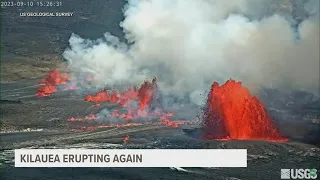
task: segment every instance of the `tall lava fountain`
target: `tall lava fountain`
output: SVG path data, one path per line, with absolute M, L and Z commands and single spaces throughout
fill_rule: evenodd
M 216 82 L 213 83 L 207 99 L 207 106 L 204 111 L 203 119 L 205 135 L 205 138 L 222 139 L 236 139 L 241 140 L 254 139 L 258 139 L 280 141 L 285 141 L 286 139 L 282 138 L 271 120 L 270 120 L 262 102 L 256 97 L 251 95 L 248 89 L 242 86 L 241 82 L 237 82 L 231 79 L 221 86 Z

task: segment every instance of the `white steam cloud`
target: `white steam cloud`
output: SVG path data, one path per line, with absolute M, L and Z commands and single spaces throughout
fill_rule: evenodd
M 241 81 L 252 88 L 261 86 L 277 88 L 301 89 L 317 92 L 319 91 L 319 0 L 304 1 L 298 0 L 294 1 L 240 0 L 225 1 L 221 0 L 129 0 L 124 10 L 125 19 L 120 25 L 124 30 L 126 38 L 131 45 L 119 42 L 118 38 L 106 33 L 104 38 L 97 40 L 85 40 L 74 34 L 70 38 L 70 48 L 65 51 L 64 56 L 69 62 L 71 70 L 79 72 L 96 74 L 95 84 L 100 86 L 133 83 L 140 83 L 147 78 L 157 77 L 163 92 L 175 94 L 184 93 L 190 94 L 191 99 L 198 99 L 198 94 L 209 88 L 213 81 L 223 82 L 230 78 Z

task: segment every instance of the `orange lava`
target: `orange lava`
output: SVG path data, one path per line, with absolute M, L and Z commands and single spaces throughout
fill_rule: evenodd
M 113 113 L 107 116 L 109 117 L 115 117 L 120 118 L 126 120 L 132 120 L 135 116 L 136 118 L 136 114 L 134 114 L 133 110 L 130 108 L 127 113 L 122 113 L 120 114 L 118 109 L 117 111 L 117 109 L 112 112 Z
M 56 70 L 52 70 L 46 78 L 41 82 L 42 84 L 51 85 L 55 85 L 66 84 L 69 80 L 69 75 L 64 73 L 59 72 L 61 71 Z
M 53 93 L 57 92 L 57 85 L 61 85 L 63 84 L 67 87 L 65 84 L 69 81 L 69 75 L 61 72 L 57 70 L 52 70 L 46 78 L 41 82 L 37 92 L 37 97 L 45 97 L 49 96 Z
M 84 100 L 91 102 L 105 102 L 118 103 L 123 107 L 127 107 L 127 112 L 121 113 L 117 109 L 107 116 L 112 117 L 120 118 L 124 120 L 132 120 L 135 118 L 144 118 L 159 117 L 161 124 L 175 128 L 184 123 L 178 123 L 174 121 L 169 120 L 169 116 L 173 116 L 173 112 L 167 112 L 157 111 L 149 112 L 149 108 L 152 103 L 155 94 L 157 89 L 157 82 L 155 77 L 151 82 L 145 81 L 137 91 L 136 87 L 131 88 L 126 91 L 122 92 L 114 91 L 108 91 L 105 89 L 102 90 L 93 95 L 89 95 L 85 96 Z M 129 101 L 138 101 L 138 109 L 128 106 Z
M 127 136 L 123 139 L 123 143 L 124 143 L 128 142 L 130 137 L 128 136 Z
M 241 82 L 237 82 L 233 80 L 228 80 L 226 83 L 220 86 L 217 82 L 214 82 L 209 93 L 207 101 L 207 106 L 204 113 L 204 122 L 205 138 L 222 139 L 252 140 L 258 140 L 287 141 L 287 139 L 281 137 L 277 129 L 271 120 L 270 120 L 262 102 L 256 97 L 251 95 L 248 89 L 242 86 Z
M 158 117 L 160 120 L 159 124 L 175 128 L 178 128 L 179 126 L 187 123 L 187 121 L 173 121 L 168 118 L 174 115 L 170 112 L 168 113 L 164 113 L 160 111 L 150 112 L 151 113 L 142 114 L 136 113 L 133 109 L 129 109 L 127 113 L 119 113 L 119 109 L 118 111 L 117 109 L 107 116 L 110 117 L 117 118 L 125 120 L 132 120 L 135 118 L 154 117 Z M 99 118 L 95 115 L 93 114 L 89 116 L 87 116 L 84 118 L 78 118 L 72 117 L 67 120 L 71 122 L 78 121 L 86 121 L 95 120 Z
M 66 120 L 71 121 L 81 121 L 88 120 L 88 121 L 92 120 L 96 120 L 97 119 L 96 115 L 92 114 L 93 115 L 85 116 L 85 118 L 78 118 L 72 117 Z
M 152 81 L 152 82 L 145 81 L 142 85 L 138 92 L 139 102 L 139 110 L 145 110 L 151 103 L 154 96 L 155 90 L 157 89 L 157 85 L 155 77 Z
M 47 86 L 43 86 L 38 88 L 37 97 L 45 97 L 49 96 L 53 93 L 57 92 L 57 90 L 56 86 L 50 85 L 45 85 Z
M 179 124 L 179 123 L 172 121 L 171 121 L 165 116 L 161 116 L 160 119 L 163 124 L 174 128 L 178 128 Z
M 121 113 L 116 109 L 106 117 L 113 117 L 121 119 L 126 120 L 124 124 L 116 124 L 106 125 L 94 127 L 83 127 L 84 129 L 91 130 L 101 127 L 120 127 L 135 126 L 144 124 L 144 125 L 149 123 L 133 123 L 132 121 L 136 118 L 145 118 L 154 119 L 158 118 L 160 120 L 157 122 L 151 122 L 151 124 L 164 125 L 171 127 L 176 128 L 180 125 L 188 123 L 185 121 L 173 121 L 169 119 L 174 114 L 170 112 L 164 112 L 160 110 L 149 109 L 154 100 L 155 94 L 158 90 L 157 81 L 155 77 L 152 81 L 144 81 L 144 82 L 139 89 L 135 87 L 126 90 L 122 92 L 114 90 L 108 91 L 105 89 L 102 90 L 93 95 L 86 95 L 84 101 L 95 102 L 91 107 L 100 107 L 102 102 L 106 102 L 117 103 L 123 107 L 126 107 L 126 112 L 121 111 Z M 47 77 L 42 80 L 39 87 L 37 91 L 37 97 L 47 97 L 54 93 L 58 91 L 58 88 L 64 90 L 77 90 L 77 83 L 70 80 L 70 75 L 66 73 L 63 73 L 58 70 L 52 70 Z M 92 121 L 98 119 L 97 115 L 93 114 L 80 118 L 72 117 L 68 119 L 69 122 Z M 85 82 L 89 83 L 94 80 L 94 76 L 86 76 L 84 80 Z M 139 105 L 136 107 L 130 102 L 135 102 Z
M 102 102 L 119 103 L 122 107 L 126 107 L 129 101 L 137 99 L 137 92 L 135 88 L 131 88 L 133 89 L 128 89 L 127 91 L 123 92 L 112 91 L 108 91 L 105 89 L 102 90 L 93 95 L 86 95 L 84 99 L 85 101 L 92 102 Z
M 89 95 L 85 96 L 84 100 L 86 101 L 93 102 L 104 102 L 109 100 L 110 98 L 107 93 L 106 89 L 104 89 L 100 91 L 94 95 Z
M 147 109 L 152 101 L 153 96 L 155 91 L 157 87 L 156 83 L 156 79 L 153 79 L 152 82 L 146 81 L 142 84 L 139 90 L 138 90 L 134 87 L 127 90 L 123 92 L 119 92 L 114 90 L 112 91 L 108 91 L 105 89 L 102 90 L 93 95 L 86 95 L 84 99 L 85 101 L 94 102 L 104 102 L 119 103 L 121 106 L 126 107 L 130 101 L 134 101 L 138 100 L 139 102 L 139 110 L 142 111 L 147 110 Z

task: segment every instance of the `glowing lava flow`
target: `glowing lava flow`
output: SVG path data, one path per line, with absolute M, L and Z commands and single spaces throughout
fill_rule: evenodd
M 126 107 L 130 101 L 136 100 L 138 97 L 138 93 L 136 89 L 137 88 L 131 88 L 124 92 L 110 91 L 108 91 L 105 89 L 102 90 L 93 95 L 86 95 L 84 99 L 85 101 L 92 102 L 104 102 L 119 103 L 122 107 Z
M 54 85 L 65 84 L 69 81 L 69 77 L 68 74 L 61 73 L 60 71 L 56 70 L 52 70 L 49 74 L 41 83 L 46 85 L 47 84 Z
M 69 121 L 79 121 L 90 120 L 88 121 L 92 120 L 96 120 L 98 118 L 93 114 L 88 116 L 87 116 L 84 118 L 78 118 L 72 117 L 67 120 Z
M 123 139 L 123 143 L 124 143 L 128 142 L 130 137 L 128 135 Z
M 69 75 L 61 72 L 57 70 L 52 70 L 46 78 L 41 82 L 37 92 L 37 97 L 44 97 L 49 96 L 53 93 L 57 92 L 57 85 L 65 85 L 65 89 L 69 87 L 66 85 L 69 80 Z M 74 88 L 73 86 L 72 88 Z
M 139 90 L 138 90 L 134 87 L 135 88 L 131 88 L 124 92 L 110 91 L 106 91 L 108 90 L 104 89 L 93 95 L 89 95 L 85 96 L 84 100 L 86 101 L 93 102 L 105 102 L 118 103 L 125 107 L 128 105 L 129 101 L 133 101 L 138 100 L 139 102 L 139 110 L 142 111 L 147 110 L 147 109 L 151 103 L 157 87 L 156 79 L 153 79 L 152 82 L 146 81 L 142 84 Z
M 161 121 L 160 123 L 164 125 L 176 128 L 180 125 L 185 123 L 180 122 L 176 122 L 169 120 L 169 117 L 174 115 L 170 112 L 163 112 L 160 110 L 156 110 L 150 111 L 149 107 L 153 103 L 155 95 L 158 89 L 155 77 L 151 82 L 147 81 L 144 82 L 139 89 L 135 87 L 129 89 L 123 92 L 115 91 L 108 91 L 105 89 L 102 90 L 93 95 L 86 95 L 84 99 L 85 101 L 94 102 L 105 102 L 118 103 L 123 107 L 127 107 L 127 112 L 123 112 L 121 113 L 116 109 L 111 113 L 106 116 L 108 117 L 117 118 L 125 120 L 130 121 L 136 118 L 151 118 L 158 117 Z M 88 120 L 87 118 L 71 118 L 67 121 L 81 121 Z M 128 103 L 134 101 L 138 102 L 138 108 L 132 107 L 130 103 Z M 97 104 L 92 107 L 100 107 Z
M 147 114 L 143 114 L 146 116 L 142 116 L 136 113 L 130 112 L 130 109 L 128 113 L 119 113 L 119 111 L 118 110 L 114 110 L 113 113 L 108 115 L 107 117 L 120 118 L 118 119 L 129 120 L 133 120 L 134 118 L 153 117 L 159 117 L 160 121 L 159 124 L 165 125 L 168 126 L 175 128 L 178 128 L 179 126 L 187 123 L 187 121 L 172 121 L 168 118 L 174 115 L 172 114 L 174 113 L 164 113 L 159 111 L 151 112 Z M 76 122 L 76 121 L 80 122 L 87 121 L 96 120 L 100 117 L 95 116 L 97 115 L 91 114 L 93 115 L 87 116 L 84 118 L 78 118 L 72 117 L 66 120 L 70 121 L 68 122 Z
M 45 97 L 49 96 L 53 93 L 57 92 L 57 90 L 56 86 L 50 85 L 46 85 L 42 87 L 39 87 L 37 93 L 37 97 Z
M 89 95 L 85 96 L 84 100 L 86 101 L 93 102 L 106 102 L 117 103 L 121 105 L 123 107 L 128 107 L 128 112 L 129 113 L 120 115 L 117 110 L 114 111 L 112 117 L 123 117 L 123 118 L 128 120 L 132 119 L 136 116 L 143 117 L 147 117 L 149 112 L 149 108 L 153 100 L 155 93 L 157 90 L 156 78 L 151 81 L 153 82 L 146 81 L 142 84 L 138 91 L 136 87 L 128 89 L 128 90 L 123 92 L 119 92 L 114 90 L 112 91 L 108 91 L 105 89 L 102 90 L 93 95 Z M 137 101 L 138 103 L 138 109 L 134 111 L 134 108 L 129 105 L 129 102 L 134 102 L 132 101 Z
M 204 122 L 205 138 L 222 139 L 230 139 L 247 140 L 254 139 L 278 141 L 286 141 L 287 139 L 281 137 L 278 131 L 268 116 L 263 104 L 257 97 L 251 96 L 249 90 L 241 85 L 241 82 L 237 82 L 233 80 L 228 80 L 226 83 L 220 86 L 217 82 L 214 82 L 209 93 L 207 101 L 207 106 L 205 110 L 203 118 Z
M 146 110 L 146 109 L 151 103 L 154 96 L 155 92 L 157 88 L 157 85 L 155 77 L 152 81 L 152 82 L 145 81 L 142 85 L 138 92 L 139 102 L 139 110 Z

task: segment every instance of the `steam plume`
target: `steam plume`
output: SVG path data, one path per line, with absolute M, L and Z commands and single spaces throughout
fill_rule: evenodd
M 275 88 L 302 89 L 318 93 L 319 84 L 319 0 L 270 1 L 262 0 L 235 0 L 231 1 L 215 0 L 129 0 L 124 10 L 125 20 L 119 24 L 124 30 L 126 39 L 131 45 L 120 42 L 118 38 L 106 32 L 103 38 L 96 40 L 86 40 L 73 33 L 70 39 L 70 48 L 64 52 L 64 56 L 68 61 L 72 70 L 83 73 L 90 73 L 96 76 L 95 84 L 99 86 L 112 85 L 118 85 L 130 83 L 140 83 L 147 78 L 157 77 L 159 85 L 164 93 L 187 93 L 192 100 L 197 100 L 200 93 L 208 89 L 213 80 L 223 82 L 230 78 L 242 81 L 253 88 L 262 86 Z

